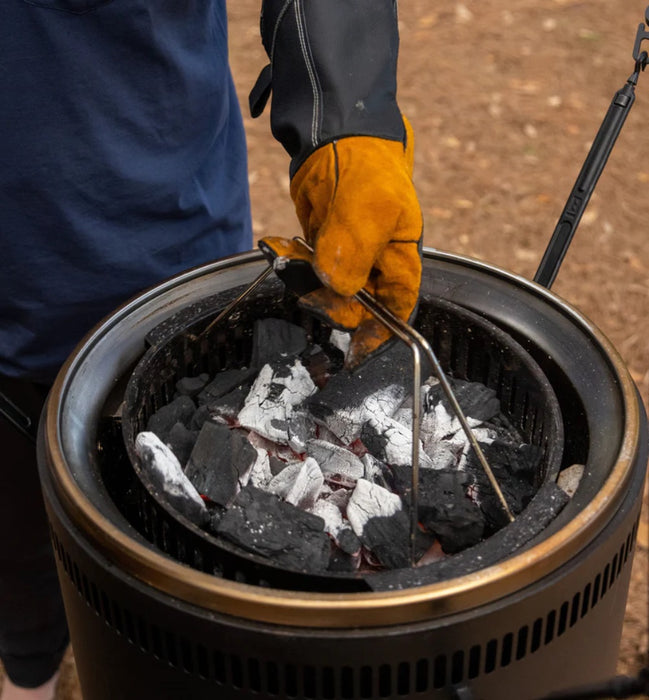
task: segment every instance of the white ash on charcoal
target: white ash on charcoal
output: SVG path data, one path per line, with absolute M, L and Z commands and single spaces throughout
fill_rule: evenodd
M 322 518 L 293 506 L 274 495 L 248 485 L 238 493 L 234 501 L 222 517 L 216 531 L 221 536 L 248 551 L 270 559 L 279 565 L 302 571 L 315 572 L 326 570 L 329 562 L 331 546 L 329 537 L 324 530 L 324 522 Z
M 370 417 L 363 425 L 361 429 L 360 439 L 370 453 L 380 461 L 394 466 L 412 465 L 412 456 L 413 434 L 411 429 L 384 415 Z M 435 468 L 435 464 L 425 452 L 420 440 L 419 465 L 423 468 Z
M 354 557 L 359 561 L 361 546 L 361 541 L 353 530 L 348 521 L 344 519 L 340 508 L 333 500 L 325 499 L 319 499 L 310 510 L 310 512 L 322 518 L 324 522 L 324 530 L 331 536 L 338 547 L 347 554 Z
M 295 462 L 286 466 L 281 472 L 272 478 L 266 487 L 268 491 L 282 498 L 287 502 L 302 509 L 307 510 L 313 507 L 317 500 L 324 484 L 324 477 L 316 459 L 308 458 L 302 462 Z
M 229 506 L 242 485 L 247 483 L 251 470 L 258 460 L 258 452 L 247 439 L 247 435 L 241 431 L 214 423 L 206 422 L 203 426 L 192 451 L 186 469 L 186 475 L 200 493 L 221 506 Z
M 263 366 L 253 384 L 242 409 L 238 416 L 238 421 L 241 426 L 254 431 L 270 440 L 284 444 L 290 444 L 289 422 L 296 406 L 301 405 L 305 399 L 314 394 L 317 389 L 310 376 L 298 359 L 289 362 L 281 361 Z
M 347 477 L 355 481 L 364 476 L 365 470 L 363 462 L 352 452 L 345 448 L 320 439 L 313 439 L 306 442 L 306 454 L 316 460 L 324 474 L 339 474 Z
M 192 521 L 201 525 L 207 522 L 208 515 L 206 506 L 198 491 L 184 473 L 180 464 L 174 454 L 160 439 L 154 432 L 143 431 L 136 436 L 135 447 L 136 452 L 154 485 L 169 503 L 174 508 Z
M 392 417 L 407 396 L 412 375 L 412 361 L 407 348 L 395 343 L 390 349 L 369 360 L 360 368 L 353 372 L 341 372 L 331 377 L 327 385 L 304 404 L 319 423 L 325 426 L 345 445 L 349 445 L 359 438 L 362 427 L 372 416 L 383 416 Z

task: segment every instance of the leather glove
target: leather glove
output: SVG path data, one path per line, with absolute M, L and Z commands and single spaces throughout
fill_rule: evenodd
M 314 313 L 336 328 L 354 331 L 346 360 L 347 368 L 354 368 L 383 346 L 392 334 L 352 297 L 363 287 L 404 322 L 410 320 L 417 304 L 421 278 L 421 257 L 422 215 L 412 180 L 413 162 L 413 132 L 405 118 L 406 143 L 370 136 L 350 136 L 317 148 L 300 167 L 291 180 L 291 194 L 306 240 L 315 249 L 310 263 L 324 286 L 300 298 L 300 306 Z M 265 237 L 260 242 L 260 248 L 270 255 L 302 260 L 308 257 L 303 246 L 289 238 Z

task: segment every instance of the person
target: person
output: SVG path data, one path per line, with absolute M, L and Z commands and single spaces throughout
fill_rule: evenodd
M 51 384 L 65 358 L 88 329 L 127 298 L 179 271 L 251 248 L 252 234 L 243 123 L 229 68 L 225 0 L 14 0 L 0 4 L 1 47 L 0 240 L 2 251 L 0 282 L 0 437 L 3 453 L 0 490 L 0 655 L 6 674 L 1 700 L 48 700 L 53 697 L 57 669 L 69 641 L 39 487 L 33 435 L 25 417 L 36 423 Z M 290 155 L 291 194 L 306 239 L 315 251 L 310 259 L 324 286 L 301 301 L 337 326 L 355 330 L 349 360 L 351 367 L 382 347 L 387 337 L 351 298 L 364 285 L 399 316 L 407 320 L 416 306 L 420 279 L 421 214 L 412 180 L 412 134 L 395 100 L 398 39 L 396 0 L 263 0 L 260 36 L 270 59 L 251 94 L 251 113 L 258 115 L 271 95 L 271 129 Z M 262 245 L 274 255 L 305 256 L 292 240 L 266 239 Z

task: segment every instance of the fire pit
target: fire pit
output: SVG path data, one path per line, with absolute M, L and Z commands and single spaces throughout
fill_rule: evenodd
M 187 341 L 187 330 L 197 330 L 258 274 L 265 264 L 257 253 L 242 255 L 183 274 L 130 301 L 91 333 L 69 359 L 51 394 L 40 435 L 40 460 L 46 500 L 83 693 L 92 699 L 143 697 L 297 698 L 466 697 L 529 698 L 614 674 L 647 458 L 646 419 L 634 386 L 616 352 L 589 322 L 546 289 L 492 267 L 460 257 L 427 251 L 424 260 L 423 300 L 445 300 L 429 315 L 451 328 L 465 312 L 473 319 L 469 335 L 484 345 L 492 327 L 522 350 L 516 358 L 529 358 L 539 377 L 531 390 L 527 369 L 523 392 L 493 369 L 510 366 L 509 341 L 496 341 L 495 365 L 469 344 L 449 343 L 446 369 L 469 379 L 481 378 L 499 389 L 501 401 L 529 438 L 545 451 L 543 483 L 555 490 L 555 472 L 580 463 L 586 468 L 576 493 L 560 508 L 547 508 L 542 489 L 516 520 L 482 543 L 448 559 L 444 566 L 396 569 L 370 577 L 287 570 L 205 535 L 142 483 L 121 437 L 122 421 L 143 421 L 170 397 L 168 387 L 187 368 L 203 371 L 207 357 L 220 369 L 247 355 L 249 319 L 237 317 L 206 341 L 210 354 Z M 124 402 L 126 385 L 148 349 L 162 358 L 150 395 L 140 391 Z M 441 359 L 445 343 L 435 339 Z M 546 409 L 555 399 L 559 414 Z M 422 329 L 426 327 L 426 307 L 423 303 Z M 429 327 L 432 336 L 445 334 Z

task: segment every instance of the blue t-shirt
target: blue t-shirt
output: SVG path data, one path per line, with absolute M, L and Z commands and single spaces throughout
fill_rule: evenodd
M 225 0 L 1 0 L 0 5 L 0 349 L 0 374 L 48 382 L 82 335 L 104 315 L 138 291 L 189 267 L 252 247 L 245 141 L 241 116 L 228 65 Z

